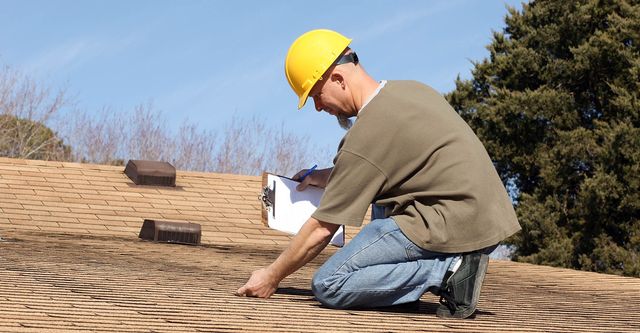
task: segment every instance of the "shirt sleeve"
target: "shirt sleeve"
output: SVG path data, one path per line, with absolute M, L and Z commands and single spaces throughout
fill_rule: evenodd
M 334 167 L 319 206 L 312 216 L 318 220 L 330 223 L 360 227 L 369 206 L 379 192 L 386 180 L 384 173 L 376 166 L 364 158 L 352 152 L 341 150 L 336 158 Z

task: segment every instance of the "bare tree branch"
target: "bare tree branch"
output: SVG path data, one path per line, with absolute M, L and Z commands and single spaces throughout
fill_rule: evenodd
M 332 155 L 309 145 L 309 136 L 299 136 L 287 131 L 283 123 L 278 127 L 270 127 L 265 120 L 258 117 L 244 119 L 236 116 L 225 126 L 221 136 L 211 131 L 202 131 L 193 123 L 183 122 L 175 132 L 169 129 L 161 111 L 155 109 L 152 103 L 141 104 L 134 107 L 133 112 L 124 115 L 107 106 L 96 112 L 91 112 L 72 109 L 62 114 L 64 118 L 52 121 L 55 115 L 70 104 L 62 90 L 56 93 L 5 66 L 0 69 L 0 156 L 31 159 L 61 160 L 120 165 L 130 159 L 163 160 L 173 163 L 178 169 L 254 175 L 267 171 L 290 175 L 313 163 L 328 163 Z M 63 134 L 58 136 L 51 127 Z M 65 138 L 66 146 L 61 137 Z

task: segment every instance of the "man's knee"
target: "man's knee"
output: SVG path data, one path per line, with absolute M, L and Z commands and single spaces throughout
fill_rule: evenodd
M 335 288 L 332 288 L 331 280 L 327 277 L 323 276 L 317 272 L 314 276 L 312 280 L 312 291 L 316 299 L 325 306 L 330 308 L 341 309 L 347 308 L 340 298 Z

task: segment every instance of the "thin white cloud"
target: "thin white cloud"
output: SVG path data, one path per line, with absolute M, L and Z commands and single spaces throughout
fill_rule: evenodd
M 81 38 L 71 39 L 47 49 L 25 60 L 21 67 L 26 73 L 35 74 L 51 74 L 68 71 L 82 66 L 98 57 L 115 54 L 133 45 L 142 38 L 145 33 L 144 31 L 135 31 L 121 38 L 108 38 L 82 36 Z
M 280 78 L 279 74 L 282 69 L 282 61 L 263 61 L 239 62 L 243 64 L 242 69 L 236 66 L 220 71 L 213 75 L 203 79 L 184 84 L 178 89 L 155 99 L 157 107 L 167 111 L 190 109 L 189 113 L 197 113 L 206 112 L 210 114 L 221 112 L 228 113 L 234 108 L 249 101 L 258 101 L 262 98 L 268 98 L 273 85 L 274 78 Z
M 44 73 L 56 72 L 65 68 L 67 68 L 71 65 L 78 62 L 78 60 L 86 56 L 86 54 L 96 46 L 86 41 L 71 41 L 51 48 L 31 58 L 26 60 L 22 67 L 25 72 L 32 73 Z
M 381 35 L 390 32 L 401 30 L 413 24 L 414 22 L 449 11 L 451 7 L 454 7 L 458 5 L 459 1 L 448 1 L 428 2 L 430 6 L 416 10 L 415 8 L 402 11 L 396 13 L 385 20 L 379 21 L 369 26 L 365 27 L 361 30 L 354 33 L 354 37 L 357 37 L 359 42 L 364 42 L 377 39 Z

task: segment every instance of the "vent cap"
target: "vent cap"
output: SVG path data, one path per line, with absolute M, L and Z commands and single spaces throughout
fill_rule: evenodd
M 125 168 L 124 173 L 137 185 L 145 185 L 168 186 L 175 187 L 176 173 L 175 167 L 166 162 L 141 160 L 129 160 Z
M 196 245 L 200 244 L 201 236 L 201 228 L 200 224 L 194 223 L 160 221 L 145 219 L 139 234 L 139 238 L 159 242 L 178 243 L 183 244 Z

